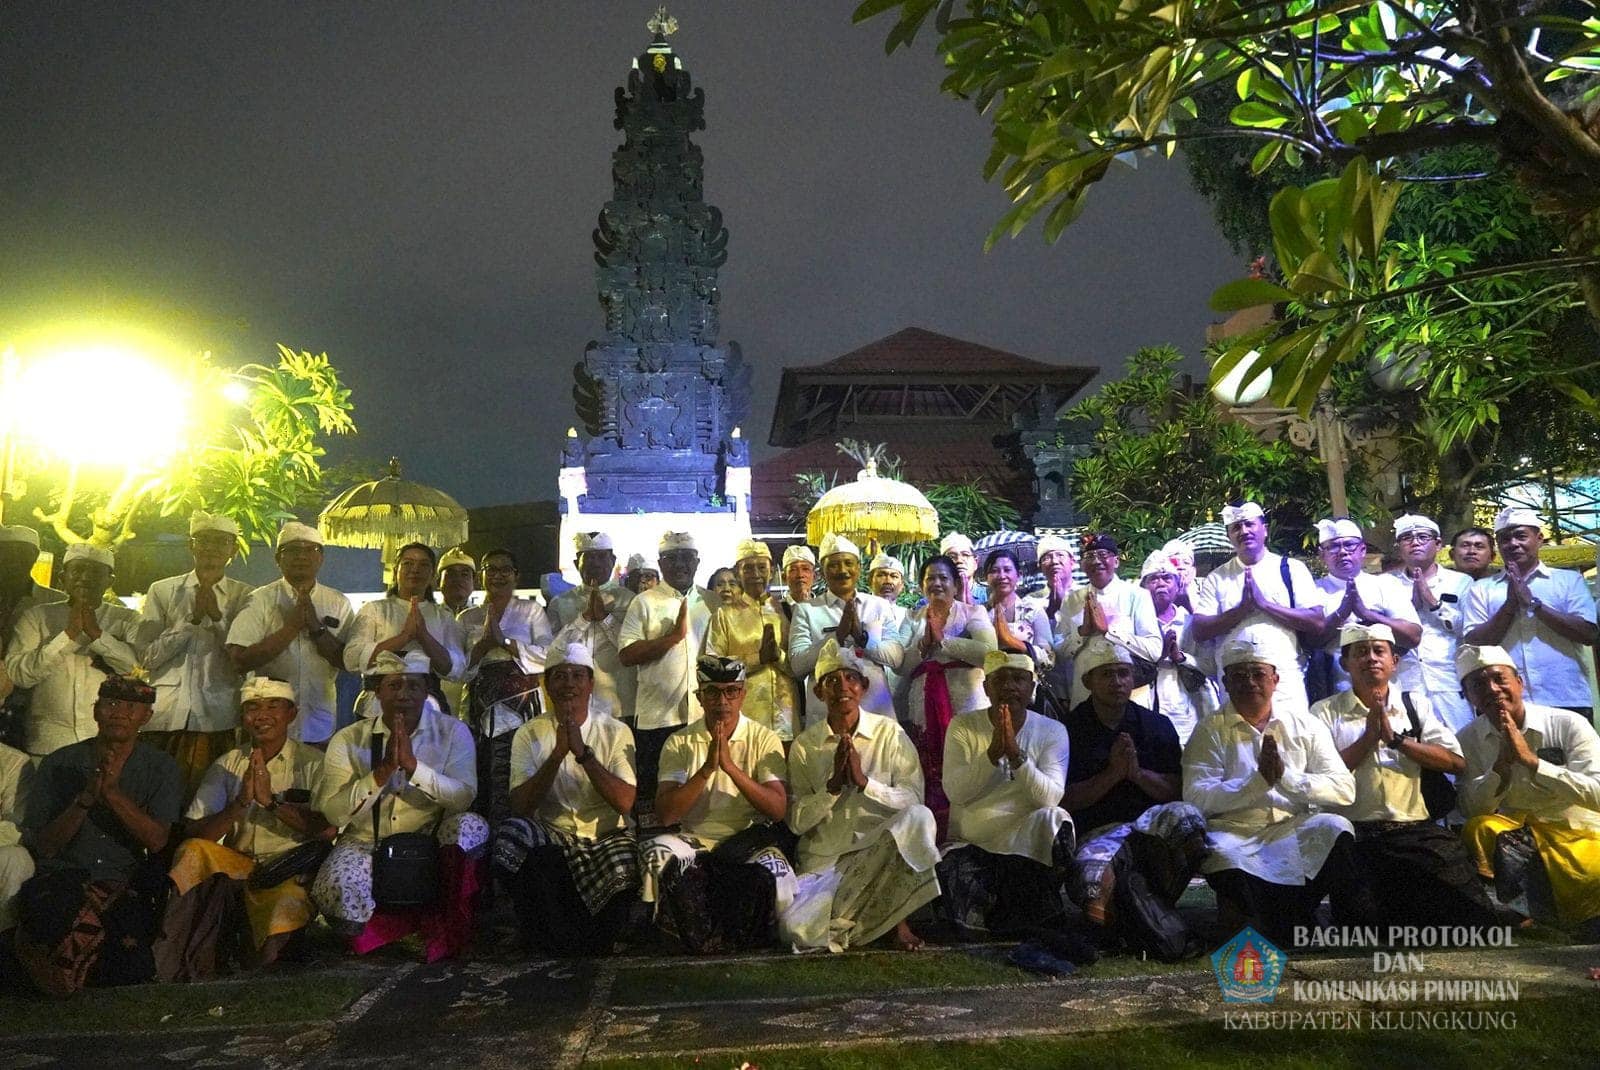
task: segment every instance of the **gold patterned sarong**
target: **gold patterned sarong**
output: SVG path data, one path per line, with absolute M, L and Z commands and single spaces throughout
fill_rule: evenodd
M 307 887 L 296 878 L 291 878 L 273 887 L 259 890 L 247 887 L 243 888 L 243 900 L 254 946 L 261 949 L 270 937 L 293 932 L 305 927 L 316 914 Z M 179 847 L 169 874 L 179 895 L 184 895 L 214 875 L 220 874 L 234 880 L 245 881 L 255 868 L 257 862 L 249 857 L 213 841 L 189 839 Z

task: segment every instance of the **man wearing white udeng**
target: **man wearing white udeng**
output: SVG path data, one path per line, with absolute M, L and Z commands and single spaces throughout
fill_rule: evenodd
M 1239 640 L 1254 642 L 1266 652 L 1279 676 L 1273 698 L 1275 709 L 1308 709 L 1299 644 L 1299 635 L 1318 636 L 1323 627 L 1322 597 L 1304 563 L 1272 553 L 1267 547 L 1268 523 L 1262 508 L 1253 501 L 1223 508 L 1222 519 L 1236 555 L 1203 578 L 1194 594 L 1191 633 L 1197 643 L 1214 641 L 1218 647 Z
M 935 869 L 938 860 L 933 813 L 922 804 L 923 780 L 917 753 L 905 731 L 891 718 L 865 712 L 860 705 L 867 688 L 866 662 L 852 646 L 841 648 L 831 637 L 823 646 L 815 666 L 816 690 L 827 704 L 827 717 L 811 725 L 796 738 L 789 755 L 789 826 L 799 837 L 800 877 L 779 883 L 779 926 L 781 936 L 797 948 L 826 947 L 834 951 L 867 944 L 893 929 L 897 947 L 912 951 L 923 944 L 907 923 L 910 915 L 940 894 Z

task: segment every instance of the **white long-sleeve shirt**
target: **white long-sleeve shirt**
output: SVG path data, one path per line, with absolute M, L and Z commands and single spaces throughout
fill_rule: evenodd
M 1020 855 L 1047 866 L 1053 864 L 1053 845 L 1060 826 L 1072 819 L 1060 805 L 1066 782 L 1069 751 L 1068 730 L 1058 721 L 1030 711 L 1015 736 L 1024 760 L 1007 773 L 989 759 L 987 751 L 994 732 L 987 707 L 953 718 L 946 735 L 943 768 L 943 787 L 950 804 L 950 837 L 953 842 L 974 845 L 992 853 Z
M 1149 592 L 1137 585 L 1115 576 L 1101 590 L 1089 585 L 1076 588 L 1064 598 L 1055 623 L 1055 631 L 1058 641 L 1056 652 L 1058 661 L 1070 661 L 1089 639 L 1078 632 L 1084 618 L 1089 592 L 1094 592 L 1107 622 L 1105 637 L 1114 645 L 1124 648 L 1134 656 L 1154 661 L 1160 656 L 1162 644 L 1161 633 Z M 1074 669 L 1071 676 L 1070 702 L 1074 708 L 1089 697 L 1078 672 Z
M 73 640 L 65 632 L 70 610 L 68 602 L 32 606 L 20 616 L 5 661 L 8 673 L 17 686 L 34 688 L 24 734 L 24 746 L 31 755 L 42 756 L 70 744 L 93 737 L 99 732 L 92 711 L 105 675 L 92 662 L 96 655 L 116 673 L 128 673 L 139 663 L 136 648 L 139 615 L 121 604 L 103 603 L 94 611 L 102 635 L 91 643 L 84 634 Z
M 298 714 L 288 733 L 301 742 L 318 743 L 327 740 L 333 733 L 337 708 L 336 681 L 338 669 L 321 656 L 313 639 L 301 630 L 279 654 L 256 669 L 256 673 L 289 683 L 295 692 Z M 280 579 L 254 590 L 228 632 L 226 645 L 251 647 L 281 629 L 298 604 L 297 593 L 285 580 Z M 310 601 L 318 618 L 341 643 L 348 639 L 354 618 L 350 602 L 343 593 L 318 583 L 310 591 Z
M 842 619 L 844 600 L 829 591 L 823 591 L 809 602 L 794 604 L 789 636 L 789 667 L 805 694 L 804 723 L 809 727 L 826 717 L 826 705 L 815 695 L 813 674 L 821 650 Z M 883 598 L 857 591 L 854 596 L 859 621 L 866 635 L 866 645 L 859 651 L 867 663 L 868 689 L 861 702 L 862 711 L 890 717 L 894 715 L 892 671 L 900 664 L 903 651 L 892 622 L 895 618 L 894 606 Z
M 1501 750 L 1501 736 L 1494 721 L 1480 714 L 1458 737 L 1468 770 L 1458 781 L 1460 810 L 1469 817 L 1492 813 L 1522 814 L 1561 827 L 1600 832 L 1600 737 L 1584 717 L 1567 711 L 1524 701 L 1523 737 L 1539 761 L 1536 771 L 1517 763 L 1504 780 L 1493 768 Z
M 401 631 L 410 612 L 411 600 L 395 595 L 388 595 L 380 599 L 367 603 L 356 613 L 344 651 L 344 668 L 355 673 L 366 673 L 378 644 L 393 637 Z M 467 667 L 461 627 L 447 608 L 431 601 L 419 601 L 419 609 L 427 631 L 448 653 L 450 668 L 439 676 L 460 681 Z M 396 653 L 423 650 L 420 640 L 413 639 Z
M 374 781 L 372 754 L 374 736 L 381 761 L 390 731 L 381 716 L 367 717 L 338 731 L 328 743 L 316 806 L 339 831 L 340 841 L 373 842 L 372 806 L 379 805 L 379 837 L 404 832 L 431 831 L 440 820 L 467 811 L 477 794 L 475 750 L 470 727 L 440 712 L 429 701 L 410 740 L 418 763 L 413 775 L 399 769 L 381 786 Z
M 1212 850 L 1201 867 L 1207 873 L 1237 868 L 1272 883 L 1299 887 L 1318 875 L 1339 834 L 1354 832 L 1348 820 L 1329 811 L 1355 803 L 1355 781 L 1339 754 L 1326 725 L 1306 712 L 1275 708 L 1259 730 L 1237 714 L 1231 702 L 1215 715 L 1201 721 L 1183 752 L 1184 800 L 1205 813 Z M 1275 737 L 1285 770 L 1275 785 L 1269 785 L 1259 772 L 1262 743 L 1267 735 Z
M 244 582 L 224 575 L 212 588 L 222 619 L 203 616 L 199 623 L 191 623 L 199 590 L 198 577 L 192 572 L 151 583 L 142 606 L 138 643 L 142 662 L 157 693 L 154 711 L 145 731 L 219 732 L 238 727 L 240 676 L 224 649 L 228 631 L 248 600 L 252 588 Z
M 861 711 L 853 736 L 867 783 L 863 790 L 848 782 L 837 796 L 826 790 L 839 737 L 831 732 L 826 718 L 806 728 L 793 742 L 788 758 L 790 800 L 787 824 L 799 837 L 798 854 L 802 874 L 824 871 L 844 854 L 872 840 L 888 826 L 902 855 L 921 873 L 938 862 L 931 838 L 925 845 L 894 819 L 904 810 L 923 803 L 924 781 L 915 746 L 894 719 Z

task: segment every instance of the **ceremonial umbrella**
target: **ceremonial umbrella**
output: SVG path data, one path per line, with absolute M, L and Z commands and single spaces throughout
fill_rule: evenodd
M 1198 574 L 1203 575 L 1235 555 L 1235 551 L 1227 536 L 1226 527 L 1219 521 L 1212 521 L 1181 533 L 1178 538 L 1193 548 Z
M 401 478 L 400 460 L 391 457 L 388 476 L 353 486 L 336 495 L 319 515 L 319 526 L 327 541 L 335 545 L 381 549 L 386 576 L 399 546 L 412 542 L 420 542 L 436 548 L 464 544 L 468 535 L 468 512 L 444 491 Z
M 938 513 L 919 490 L 907 483 L 879 476 L 875 459 L 869 458 L 855 481 L 841 484 L 824 493 L 810 510 L 807 519 L 807 540 L 817 546 L 825 534 L 834 533 L 866 544 L 867 561 L 877 553 L 880 544 L 916 543 L 936 539 L 939 528 Z

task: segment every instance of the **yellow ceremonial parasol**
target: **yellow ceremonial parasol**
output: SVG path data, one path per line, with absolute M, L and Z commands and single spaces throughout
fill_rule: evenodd
M 916 543 L 936 539 L 939 529 L 938 513 L 921 492 L 907 483 L 879 476 L 875 458 L 869 457 L 855 481 L 841 484 L 824 493 L 807 514 L 807 541 L 816 546 L 827 533 L 846 536 L 854 541 L 867 543 L 868 559 L 877 553 L 880 544 Z
M 421 542 L 436 548 L 463 544 L 468 538 L 468 512 L 444 491 L 401 478 L 399 458 L 390 458 L 388 476 L 348 488 L 332 499 L 319 515 L 319 527 L 329 544 L 380 549 L 386 577 L 398 547 L 410 542 Z

